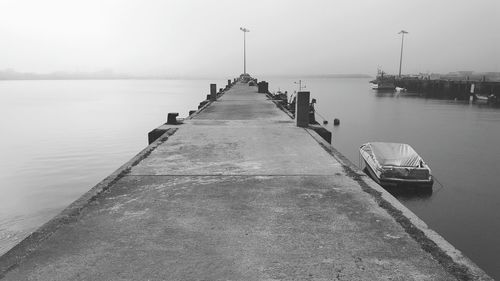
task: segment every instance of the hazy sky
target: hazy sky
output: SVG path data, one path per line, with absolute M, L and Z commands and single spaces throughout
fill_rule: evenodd
M 95 71 L 106 69 L 132 74 L 234 76 L 243 72 L 243 33 L 239 29 L 240 25 L 251 30 L 247 35 L 247 71 L 251 74 L 293 74 L 358 73 L 375 74 L 378 66 L 387 72 L 394 73 L 398 72 L 401 37 L 398 33 L 402 28 L 410 33 L 405 36 L 403 67 L 403 73 L 434 72 L 446 72 L 459 70 L 500 71 L 500 0 L 461 1 L 457 0 L 344 0 L 265 1 L 153 0 L 0 0 L 0 69 L 12 68 L 20 72 Z

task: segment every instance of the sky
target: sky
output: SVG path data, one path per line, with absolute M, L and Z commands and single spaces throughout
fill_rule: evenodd
M 239 1 L 235 0 L 0 0 L 0 70 L 11 69 L 21 72 L 47 73 L 56 71 L 87 72 L 110 70 L 120 73 L 139 75 L 211 76 L 235 76 L 243 72 L 243 32 L 238 28 L 245 27 L 251 31 L 246 33 L 247 73 L 258 75 L 333 74 L 361 73 L 375 75 L 378 67 L 389 73 L 398 73 L 401 45 L 401 30 L 409 31 L 404 38 L 403 73 L 444 73 L 461 70 L 488 71 L 500 71 L 500 0 L 459 1 L 455 0 L 266 0 Z

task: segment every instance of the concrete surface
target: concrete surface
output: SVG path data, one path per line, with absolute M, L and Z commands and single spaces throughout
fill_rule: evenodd
M 118 171 L 107 181 L 71 206 L 71 215 L 53 221 L 39 230 L 39 235 L 28 239 L 0 258 L 0 279 L 6 280 L 489 280 L 488 276 L 439 236 L 430 230 L 409 211 L 347 164 L 340 154 L 326 144 L 310 130 L 296 127 L 293 121 L 262 94 L 256 94 L 256 87 L 237 84 L 231 90 L 189 120 L 155 142 Z

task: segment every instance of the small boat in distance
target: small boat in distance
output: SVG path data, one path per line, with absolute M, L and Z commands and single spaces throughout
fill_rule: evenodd
M 489 99 L 488 96 L 480 95 L 476 94 L 475 97 L 475 98 L 477 102 L 481 102 L 488 103 Z
M 433 178 L 429 167 L 410 145 L 399 143 L 374 142 L 363 144 L 360 148 L 360 154 L 363 158 L 366 165 L 367 172 L 372 179 L 380 185 L 384 187 L 402 187 L 406 186 L 416 187 L 424 189 L 428 189 L 432 188 L 433 182 Z
M 394 84 L 395 77 L 391 75 L 386 75 L 382 70 L 378 69 L 377 71 L 377 75 L 375 80 L 370 81 L 371 87 L 372 89 L 377 90 L 394 91 L 396 87 L 395 86 L 395 82 Z

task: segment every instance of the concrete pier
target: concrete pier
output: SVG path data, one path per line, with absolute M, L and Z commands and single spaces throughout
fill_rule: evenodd
M 181 124 L 163 126 L 165 133 L 135 157 L 52 220 L 0 258 L 0 279 L 5 280 L 491 280 L 484 272 L 350 163 L 311 129 L 299 127 L 264 94 L 257 93 L 257 88 L 238 82 L 217 99 L 205 105 Z

